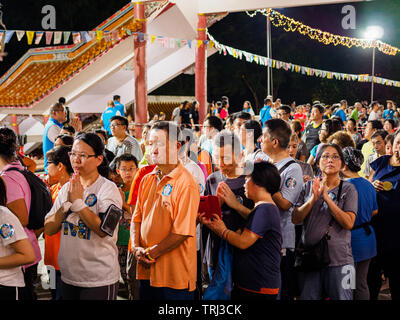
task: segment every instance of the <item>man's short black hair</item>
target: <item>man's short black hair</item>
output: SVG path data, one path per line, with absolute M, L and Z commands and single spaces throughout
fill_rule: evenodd
M 272 100 L 269 98 L 265 98 L 264 101 L 264 105 L 267 105 L 268 103 L 272 103 Z
M 259 122 L 260 121 L 252 120 L 248 120 L 243 123 L 243 124 L 246 130 L 253 130 L 253 138 L 254 144 L 256 144 L 258 140 L 262 135 L 262 128 Z
M 118 95 L 114 95 L 113 98 L 114 101 L 119 100 L 120 100 L 121 97 Z
M 286 114 L 290 114 L 292 110 L 290 106 L 286 105 L 282 105 L 276 110 L 283 110 Z
M 277 168 L 274 164 L 264 161 L 259 162 L 255 162 L 253 169 L 250 175 L 250 177 L 254 184 L 265 189 L 269 193 L 272 195 L 279 191 L 281 181 L 281 177 Z
M 116 158 L 115 159 L 115 164 L 117 169 L 119 169 L 121 162 L 124 161 L 128 162 L 132 161 L 134 162 L 136 167 L 138 167 L 138 159 L 137 161 L 136 157 L 129 153 L 126 153 L 121 155 Z
M 100 134 L 104 137 L 105 142 L 106 141 L 108 140 L 108 132 L 104 130 L 100 129 L 97 129 L 93 131 L 95 132 L 93 133 Z
M 206 118 L 204 122 L 207 121 L 209 122 L 209 125 L 219 131 L 221 131 L 223 128 L 223 121 L 218 117 L 214 116 L 210 116 Z
M 324 114 L 325 110 L 325 108 L 320 104 L 315 104 L 311 107 L 313 108 L 311 109 L 316 108 L 319 110 L 320 114 Z
M 372 129 L 377 129 L 375 130 L 383 129 L 383 125 L 382 125 L 381 121 L 377 120 L 370 120 L 367 122 L 371 123 L 372 127 Z
M 116 120 L 120 121 L 122 125 L 126 126 L 126 128 L 128 128 L 129 122 L 127 118 L 122 116 L 116 115 L 117 116 L 113 116 L 110 120 L 110 123 L 115 120 Z
M 385 139 L 388 134 L 385 130 L 381 129 L 376 130 L 373 134 L 372 133 L 371 140 L 378 137 L 379 136 L 383 139 L 381 140 L 385 140 Z
M 238 112 L 235 116 L 235 119 L 240 119 L 247 120 L 251 120 L 251 118 L 252 118 L 250 113 L 242 111 Z
M 59 103 L 64 104 L 66 103 L 66 99 L 64 97 L 60 97 L 58 101 Z
M 70 125 L 66 124 L 62 127 L 62 129 L 67 131 L 71 133 L 73 135 L 74 135 L 76 131 L 74 127 Z
M 289 125 L 285 120 L 275 118 L 277 119 L 271 119 L 266 121 L 265 124 L 266 129 L 271 138 L 276 139 L 278 140 L 280 148 L 286 150 L 290 142 L 290 138 L 292 133 L 292 131 Z
M 169 141 L 173 142 L 178 141 L 178 143 L 181 139 L 181 131 L 178 125 L 173 122 L 169 121 L 157 121 L 152 125 L 151 130 L 163 130 L 167 133 L 168 139 Z

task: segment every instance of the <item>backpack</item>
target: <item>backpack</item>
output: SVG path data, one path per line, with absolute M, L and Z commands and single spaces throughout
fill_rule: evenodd
M 44 222 L 46 214 L 49 212 L 53 205 L 52 200 L 51 194 L 48 188 L 44 182 L 38 177 L 33 173 L 27 170 L 22 170 L 15 167 L 11 167 L 5 171 L 18 171 L 24 176 L 28 183 L 31 191 L 31 202 L 29 214 L 29 218 L 27 228 L 31 230 L 36 230 L 44 227 Z

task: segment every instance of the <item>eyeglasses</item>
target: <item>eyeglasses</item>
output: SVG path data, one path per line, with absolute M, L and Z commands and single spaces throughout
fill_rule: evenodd
M 124 124 L 114 124 L 109 126 L 111 127 L 109 128 L 119 127 L 117 126 L 121 126 Z
M 327 155 L 322 155 L 321 158 L 322 160 L 327 161 L 330 159 L 334 161 L 337 161 L 341 159 L 339 155 L 331 155 L 333 156 Z
M 79 153 L 72 152 L 68 152 L 69 157 L 72 158 L 79 157 L 81 161 L 84 161 L 91 157 L 97 157 L 97 155 L 87 155 L 83 153 L 77 154 Z

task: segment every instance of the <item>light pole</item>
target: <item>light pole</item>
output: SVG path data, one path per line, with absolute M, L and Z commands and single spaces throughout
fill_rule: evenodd
M 267 15 L 266 29 L 267 37 L 267 56 L 268 60 L 267 73 L 267 96 L 272 95 L 273 88 L 272 87 L 272 69 L 269 64 L 272 54 L 271 39 L 271 26 L 270 17 L 271 16 Z
M 376 40 L 382 38 L 384 31 L 382 27 L 378 26 L 369 26 L 366 30 L 365 34 L 365 38 L 371 40 Z M 375 53 L 376 49 L 375 44 L 375 42 L 373 47 L 372 66 L 372 71 L 371 92 L 371 103 L 373 102 L 374 94 L 374 86 L 375 66 Z

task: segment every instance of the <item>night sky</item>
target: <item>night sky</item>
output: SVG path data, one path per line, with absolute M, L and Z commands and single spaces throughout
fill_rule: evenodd
M 79 31 L 90 30 L 94 28 L 129 2 L 125 0 L 81 0 L 77 1 L 53 0 L 0 0 L 3 5 L 3 20 L 9 30 L 41 30 L 41 21 L 43 17 L 41 10 L 44 5 L 54 5 L 57 11 L 57 30 Z M 400 0 L 380 0 L 371 2 L 349 3 L 356 8 L 356 30 L 346 30 L 342 28 L 342 19 L 346 16 L 340 12 L 345 4 L 278 9 L 281 13 L 312 27 L 344 36 L 363 38 L 363 32 L 368 25 L 379 25 L 384 28 L 384 37 L 380 40 L 400 48 Z M 371 74 L 372 49 L 350 48 L 322 44 L 298 33 L 286 32 L 281 28 L 272 27 L 272 58 L 305 66 L 342 73 Z M 257 99 L 260 105 L 266 95 L 266 68 L 253 63 L 249 63 L 216 53 L 208 59 L 208 101 L 219 100 L 224 94 L 230 98 L 232 111 L 240 110 L 244 100 L 250 100 L 254 106 Z M 298 105 L 318 99 L 328 104 L 337 102 L 344 98 L 351 104 L 358 100 L 370 100 L 370 84 L 316 78 L 274 69 L 273 73 L 274 83 L 274 98 L 278 97 L 288 104 L 295 100 Z M 260 14 L 252 18 L 243 13 L 232 13 L 209 29 L 210 34 L 220 43 L 256 54 L 266 56 L 266 17 Z M 376 75 L 387 79 L 400 80 L 400 54 L 389 56 L 376 51 Z M 187 95 L 194 95 L 194 76 L 181 75 L 150 94 Z M 14 35 L 12 40 L 5 49 L 10 54 L 0 65 L 0 75 L 4 74 L 28 49 L 36 47 L 27 45 L 25 36 L 19 43 Z M 388 98 L 399 102 L 400 88 L 389 87 L 375 84 L 375 98 L 383 102 Z M 256 92 L 255 98 L 248 86 Z

